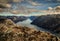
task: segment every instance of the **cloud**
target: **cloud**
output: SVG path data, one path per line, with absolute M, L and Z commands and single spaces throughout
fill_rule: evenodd
M 35 2 L 31 1 L 27 1 L 32 5 L 34 6 L 41 5 L 42 5 L 42 4 Z
M 13 0 L 13 2 L 21 2 L 25 0 L 23 0 Z
M 37 5 L 41 5 L 41 4 L 35 1 L 34 3 L 33 0 L 13 0 L 13 2 L 20 2 L 24 1 L 31 4 L 32 5 L 36 6 Z

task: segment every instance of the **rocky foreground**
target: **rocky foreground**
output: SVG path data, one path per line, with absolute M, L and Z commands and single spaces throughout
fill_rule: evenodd
M 14 23 L 14 22 L 9 19 L 0 19 L 0 41 L 60 41 L 60 39 L 55 36 L 54 36 L 51 34 L 46 32 L 38 31 L 37 29 L 25 27 L 19 26 Z

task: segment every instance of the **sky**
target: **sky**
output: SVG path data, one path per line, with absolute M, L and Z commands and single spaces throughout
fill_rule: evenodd
M 57 1 L 57 0 L 17 0 L 18 1 L 14 0 L 15 2 L 11 2 L 12 0 L 9 0 L 11 3 L 12 5 L 11 9 L 12 9 L 13 12 L 14 10 L 19 10 L 18 12 L 21 14 L 26 13 L 26 14 L 31 14 L 32 11 L 32 14 L 36 14 L 36 12 L 38 12 L 37 14 L 41 13 L 41 12 L 38 12 L 39 10 L 47 10 L 48 9 L 48 7 L 51 7 L 53 8 L 57 6 L 60 6 L 60 0 Z M 8 16 L 10 13 L 9 12 L 8 13 L 6 13 Z M 5 14 L 5 12 L 4 13 Z M 34 12 L 35 11 L 35 12 Z M 11 12 L 12 13 L 12 12 Z M 22 12 L 22 13 L 21 13 Z M 9 14 L 8 13 L 9 13 Z
M 20 10 L 23 11 L 23 13 L 31 12 L 30 11 L 32 12 L 33 10 L 47 10 L 48 9 L 48 7 L 52 7 L 53 8 L 57 6 L 60 6 L 60 1 L 57 1 L 57 0 L 18 0 L 17 3 L 12 3 L 12 8 L 13 10 Z M 30 10 L 30 11 L 29 11 Z M 31 11 L 32 10 L 32 11 Z
M 34 8 L 39 9 L 37 8 L 41 9 L 45 9 L 43 8 L 47 9 L 47 7 L 51 7 L 49 6 L 54 7 L 60 5 L 57 1 L 56 3 L 56 0 L 19 0 L 19 3 L 18 3 L 21 7 L 21 5 L 28 8 Z

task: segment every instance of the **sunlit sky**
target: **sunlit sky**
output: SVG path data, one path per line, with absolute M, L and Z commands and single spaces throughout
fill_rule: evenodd
M 52 7 L 53 8 L 57 6 L 60 6 L 60 1 L 54 0 L 18 0 L 18 2 L 11 2 L 12 7 L 10 8 L 13 10 L 19 10 L 20 14 L 24 14 L 23 13 L 30 14 L 37 14 L 41 13 L 39 14 L 45 14 L 39 11 L 39 13 L 38 10 L 47 10 L 49 8 L 47 7 Z M 7 13 L 6 13 L 7 15 L 11 14 L 10 12 L 9 14 Z M 4 15 L 5 13 L 5 12 L 3 13 Z M 10 0 L 10 1 L 11 1 L 12 0 Z M 15 1 L 16 1 L 17 0 L 15 0 Z M 35 10 L 36 10 L 36 11 L 35 12 Z M 38 13 L 36 13 L 36 12 L 37 12 Z M 22 12 L 22 13 L 21 13 L 21 12 Z
M 55 7 L 60 5 L 59 1 L 55 0 L 18 0 L 20 1 L 16 4 L 19 4 L 17 8 L 20 6 L 22 6 L 25 8 L 30 8 L 35 9 L 44 10 L 48 8 L 49 7 Z M 14 10 L 15 8 L 15 6 L 13 5 Z M 14 4 L 17 6 L 15 3 Z M 22 8 L 23 7 L 21 7 L 21 8 Z

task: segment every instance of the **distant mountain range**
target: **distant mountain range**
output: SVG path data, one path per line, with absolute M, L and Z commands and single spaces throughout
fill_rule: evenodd
M 27 19 L 28 19 L 28 17 L 22 16 L 0 16 L 0 20 L 6 19 L 10 19 L 16 23 L 20 21 L 22 22 L 23 21 Z

